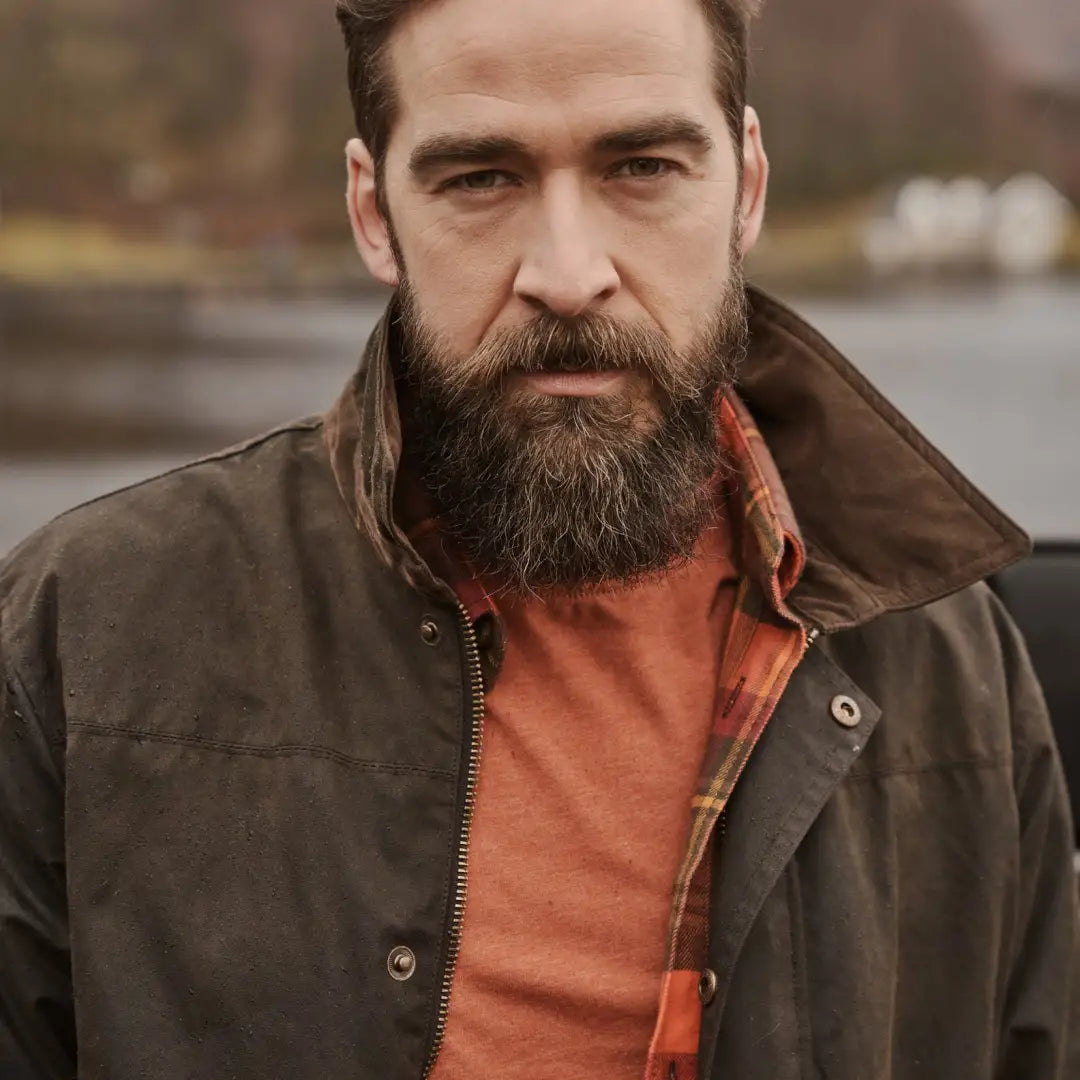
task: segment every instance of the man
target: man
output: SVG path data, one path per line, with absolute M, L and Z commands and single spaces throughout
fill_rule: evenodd
M 761 230 L 768 171 L 759 120 L 745 104 L 748 4 L 741 0 L 341 0 L 360 138 L 348 144 L 348 207 L 359 251 L 374 276 L 397 291 L 356 375 L 333 410 L 69 513 L 20 547 L 1 569 L 4 703 L 0 726 L 0 1072 L 6 1078 L 563 1078 L 1061 1078 L 1077 1075 L 1076 901 L 1066 796 L 1043 705 L 1018 635 L 980 579 L 1025 554 L 1028 540 L 944 461 L 829 345 L 784 307 L 743 286 L 739 266 Z

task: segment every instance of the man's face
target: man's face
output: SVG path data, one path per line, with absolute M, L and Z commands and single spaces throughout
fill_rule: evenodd
M 485 565 L 521 586 L 580 585 L 600 579 L 630 580 L 689 552 L 706 516 L 703 493 L 716 464 L 711 408 L 716 392 L 729 384 L 745 332 L 739 262 L 758 230 L 766 170 L 752 117 L 746 151 L 735 148 L 714 88 L 714 38 L 696 0 L 437 0 L 407 15 L 391 38 L 390 61 L 399 107 L 384 163 L 386 223 L 374 212 L 373 169 L 362 147 L 351 145 L 350 207 L 360 249 L 377 278 L 402 288 L 407 380 L 406 439 L 449 523 Z M 638 534 L 642 541 L 616 553 L 614 533 Z M 544 546 L 551 552 L 543 567 L 525 553 Z M 749 186 L 740 186 L 740 164 L 750 164 Z M 570 547 L 551 547 L 558 536 L 574 536 Z

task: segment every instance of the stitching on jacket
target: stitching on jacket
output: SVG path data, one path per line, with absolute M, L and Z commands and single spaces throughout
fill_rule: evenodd
M 977 769 L 990 768 L 1012 767 L 1012 756 L 1000 754 L 989 757 L 977 756 L 921 765 L 886 767 L 865 772 L 851 772 L 846 779 L 851 783 L 869 781 L 893 776 L 916 775 L 949 771 L 955 769 L 973 768 Z
M 802 930 L 804 916 L 797 863 L 794 856 L 785 869 L 786 892 L 787 931 L 791 962 L 793 1012 L 797 1030 L 797 1050 L 799 1058 L 799 1074 L 802 1080 L 813 1080 L 815 1073 L 813 1066 L 813 1033 L 809 1013 L 805 966 L 807 961 L 805 939 Z
M 365 760 L 323 747 L 294 744 L 275 746 L 265 746 L 207 739 L 199 736 L 125 728 L 85 721 L 69 721 L 68 727 L 83 730 L 89 734 L 114 737 L 124 737 L 138 741 L 147 740 L 199 746 L 227 753 L 263 757 L 288 756 L 305 756 L 318 757 L 370 771 L 424 775 L 438 779 L 455 780 L 453 771 L 396 763 Z
M 901 601 L 905 606 L 901 610 L 915 610 L 959 594 L 965 590 L 985 586 L 985 579 L 987 575 L 1004 568 L 1003 559 L 1008 555 L 1013 563 L 1020 558 L 1012 550 L 1012 543 L 1004 539 L 998 546 L 994 548 L 982 559 L 969 564 L 968 574 L 972 579 L 969 584 L 958 589 L 950 586 L 943 586 L 940 591 L 932 591 L 921 596 L 914 596 L 905 592 L 900 594 Z

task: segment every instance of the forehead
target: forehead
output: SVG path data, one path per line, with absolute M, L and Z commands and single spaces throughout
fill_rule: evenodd
M 457 127 L 501 125 L 541 126 L 545 116 L 567 126 L 593 127 L 623 113 L 640 113 L 644 104 L 655 110 L 678 108 L 698 114 L 704 122 L 723 118 L 713 93 L 713 42 L 700 0 L 435 0 L 418 6 L 396 29 L 390 43 L 390 60 L 399 103 L 397 128 L 409 143 L 434 133 L 449 123 Z

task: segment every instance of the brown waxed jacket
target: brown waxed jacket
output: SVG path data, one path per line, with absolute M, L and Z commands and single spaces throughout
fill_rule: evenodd
M 483 643 L 392 522 L 393 481 L 399 438 L 384 321 L 355 379 L 327 418 L 299 422 L 66 514 L 16 549 L 0 568 L 0 1077 L 4 1080 L 268 1080 L 416 1080 L 430 1068 L 441 1037 L 458 933 L 482 691 Z M 980 579 L 1025 554 L 1028 540 L 949 465 L 829 345 L 784 307 L 752 291 L 753 348 L 739 388 L 775 456 L 808 546 L 809 566 L 790 604 L 822 634 L 799 668 L 734 793 L 714 883 L 709 958 L 718 985 L 703 1013 L 701 1077 L 730 1080 L 1062 1080 L 1080 1078 L 1080 967 L 1069 810 L 1042 699 L 1015 628 Z M 401 946 L 411 951 L 405 979 L 391 977 L 387 958 Z M 833 717 L 838 694 L 854 699 L 858 723 Z M 488 1075 L 513 1076 L 513 1045 Z

